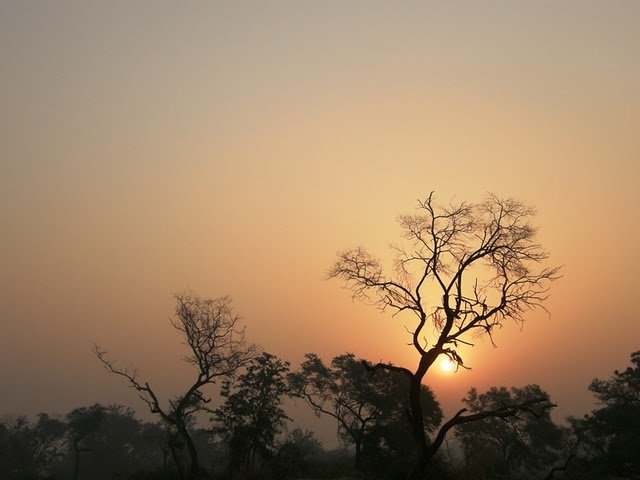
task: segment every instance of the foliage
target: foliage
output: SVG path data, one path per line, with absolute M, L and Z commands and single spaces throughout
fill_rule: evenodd
M 306 355 L 299 372 L 289 374 L 289 382 L 293 395 L 304 399 L 317 415 L 323 414 L 334 418 L 338 424 L 338 433 L 342 439 L 354 445 L 356 468 L 363 468 L 367 455 L 371 461 L 376 455 L 379 459 L 384 451 L 395 452 L 406 451 L 406 438 L 410 438 L 410 430 L 407 416 L 409 409 L 405 393 L 409 383 L 406 378 L 390 371 L 370 371 L 351 353 L 336 356 L 328 367 L 316 354 L 311 353 Z M 440 423 L 443 414 L 429 387 L 422 386 L 421 401 L 425 417 L 424 422 L 431 431 Z
M 640 447 L 640 389 L 640 351 L 631 353 L 631 365 L 622 371 L 616 370 L 609 380 L 594 379 L 589 388 L 595 395 L 602 406 L 581 419 L 570 419 L 578 440 L 578 464 L 575 468 L 580 468 L 580 464 L 604 478 L 608 475 L 635 480 L 640 479 L 640 459 L 638 455 Z
M 495 387 L 482 394 L 473 388 L 464 400 L 466 407 L 440 428 L 454 428 L 465 455 L 466 465 L 453 476 L 443 458 L 435 456 L 418 478 L 588 480 L 639 479 L 638 467 L 640 400 L 640 351 L 631 354 L 631 366 L 623 371 L 615 371 L 609 380 L 593 380 L 590 388 L 601 405 L 581 419 L 570 419 L 574 437 L 568 438 L 566 430 L 554 425 L 549 415 L 553 407 L 546 392 L 534 385 L 518 388 Z M 300 387 L 300 375 L 304 370 L 288 375 L 288 364 L 267 353 L 251 361 L 246 371 L 233 382 L 226 382 L 225 403 L 219 410 L 221 431 L 230 434 L 227 438 L 240 446 L 243 461 L 251 456 L 251 447 L 260 461 L 255 469 L 237 469 L 231 474 L 235 479 L 338 478 L 405 479 L 409 447 L 405 403 L 393 399 L 406 388 L 407 377 L 387 371 L 368 372 L 351 354 L 339 356 L 337 362 L 325 367 L 317 356 L 308 355 L 308 381 L 318 386 L 335 386 L 333 374 L 337 376 L 341 388 L 326 391 L 324 408 L 330 409 L 338 394 L 343 407 L 357 405 L 341 395 L 345 391 L 367 403 L 361 405 L 364 412 L 379 412 L 367 422 L 362 441 L 363 471 L 355 472 L 349 464 L 354 458 L 343 450 L 324 451 L 312 432 L 295 429 L 278 444 L 277 436 L 287 418 L 280 401 L 290 385 Z M 172 425 L 165 423 L 143 423 L 136 419 L 131 409 L 118 405 L 95 405 L 75 409 L 59 419 L 43 413 L 31 420 L 24 417 L 0 419 L 0 478 L 10 480 L 69 478 L 87 479 L 174 480 L 186 478 L 187 472 L 176 466 L 186 446 Z M 187 426 L 200 451 L 215 454 L 219 465 L 229 458 L 221 457 L 235 452 L 216 452 L 204 432 L 196 430 L 191 420 Z M 426 396 L 433 411 L 429 424 L 434 425 L 442 418 L 434 398 Z
M 275 473 L 277 478 L 294 478 L 305 477 L 312 473 L 312 467 L 314 463 L 323 452 L 322 446 L 320 442 L 312 431 L 295 428 L 286 437 L 283 442 L 279 445 L 273 462 Z
M 14 479 L 41 478 L 79 478 L 108 479 L 129 474 L 140 469 L 153 469 L 162 464 L 162 459 L 151 439 L 146 433 L 151 426 L 136 419 L 132 410 L 119 405 L 95 405 L 73 409 L 60 419 L 53 418 L 45 413 L 40 413 L 33 422 L 24 417 L 19 417 L 13 421 L 0 422 L 0 478 Z
M 480 420 L 459 425 L 454 432 L 462 446 L 467 467 L 474 469 L 476 473 L 489 476 L 504 475 L 520 476 L 526 472 L 535 478 L 548 471 L 550 465 L 557 460 L 562 450 L 564 437 L 562 429 L 554 424 L 549 414 L 553 405 L 548 402 L 549 395 L 537 385 L 528 385 L 521 388 L 493 387 L 481 395 L 473 387 L 463 401 L 471 413 L 478 413 L 515 405 L 520 406 L 530 404 L 529 408 L 521 408 L 517 415 L 487 417 Z M 544 403 L 537 400 L 546 399 Z
M 106 407 L 97 404 L 91 407 L 75 409 L 67 415 L 68 423 L 69 439 L 72 449 L 75 468 L 79 467 L 80 473 L 87 471 L 91 472 L 91 477 L 97 479 L 106 479 L 129 472 L 133 471 L 144 466 L 150 466 L 159 463 L 160 457 L 156 455 L 152 444 L 147 443 L 142 435 L 144 430 L 142 423 L 134 417 L 134 411 L 120 405 L 110 405 Z M 88 476 L 83 473 L 80 477 Z
M 17 478 L 43 476 L 49 475 L 51 465 L 62 456 L 64 451 L 64 436 L 66 427 L 63 422 L 52 418 L 44 413 L 40 413 L 35 424 L 30 423 L 25 416 L 19 417 L 13 421 L 0 422 L 0 478 Z
M 84 407 L 75 409 L 66 415 L 68 427 L 68 436 L 69 442 L 72 447 L 73 463 L 73 480 L 78 479 L 80 472 L 80 466 L 82 454 L 93 452 L 92 447 L 88 445 L 96 434 L 104 418 L 105 409 L 101 404 L 96 404 L 90 407 Z
M 222 436 L 230 451 L 230 465 L 233 470 L 242 467 L 249 469 L 255 467 L 257 458 L 268 459 L 273 455 L 276 438 L 288 418 L 282 407 L 283 396 L 288 392 L 286 380 L 289 364 L 268 353 L 264 352 L 259 356 L 252 359 L 248 364 L 245 372 L 232 381 L 228 380 L 223 382 L 221 395 L 225 398 L 224 404 L 214 412 L 212 420 L 216 423 L 215 431 Z

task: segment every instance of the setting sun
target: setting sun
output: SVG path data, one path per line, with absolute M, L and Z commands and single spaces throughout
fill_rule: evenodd
M 447 357 L 444 357 L 440 362 L 440 369 L 444 372 L 448 373 L 453 371 L 455 368 L 455 364 L 452 360 Z

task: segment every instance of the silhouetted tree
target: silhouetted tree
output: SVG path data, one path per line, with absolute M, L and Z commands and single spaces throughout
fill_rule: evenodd
M 640 419 L 640 350 L 631 354 L 631 365 L 622 371 L 616 370 L 609 380 L 594 379 L 589 388 L 595 395 L 602 406 L 580 419 L 570 419 L 579 443 L 577 451 L 577 469 L 586 469 L 599 478 L 620 478 L 636 480 L 640 479 Z
M 393 371 L 382 370 L 375 371 L 375 377 L 381 376 L 384 378 L 372 379 L 380 386 L 379 403 L 381 411 L 380 418 L 373 424 L 365 435 L 363 441 L 364 452 L 368 466 L 378 472 L 396 472 L 391 478 L 398 478 L 397 472 L 406 471 L 412 460 L 411 412 L 407 392 L 410 386 L 409 379 L 405 376 Z M 426 431 L 430 433 L 434 431 L 443 419 L 443 412 L 431 389 L 425 385 L 421 385 L 421 401 L 424 418 L 423 422 Z
M 287 478 L 291 476 L 295 478 L 305 477 L 309 476 L 310 465 L 313 460 L 318 458 L 323 452 L 322 444 L 316 437 L 313 431 L 296 428 L 288 434 L 283 442 L 279 445 L 276 456 L 276 465 L 278 469 L 276 478 Z
M 45 413 L 39 413 L 35 422 L 29 422 L 26 417 L 21 416 L 12 421 L 8 419 L 0 422 L 0 478 L 44 478 L 51 475 L 51 468 L 64 454 L 66 446 L 65 436 L 66 432 L 66 425 L 63 421 L 52 418 Z
M 144 467 L 153 467 L 149 460 L 160 460 L 147 457 L 151 449 L 142 435 L 142 423 L 136 418 L 133 410 L 121 405 L 113 404 L 103 407 L 102 418 L 97 428 L 83 440 L 83 447 L 89 452 L 82 457 L 83 471 L 89 473 L 81 476 L 95 480 L 109 479 L 125 475 Z
M 71 447 L 73 460 L 73 469 L 72 480 L 78 480 L 80 471 L 80 460 L 82 455 L 94 451 L 88 444 L 92 436 L 96 435 L 104 419 L 105 413 L 105 409 L 101 404 L 96 404 L 90 407 L 83 407 L 72 410 L 66 417 L 68 426 L 68 440 Z
M 10 448 L 10 429 L 3 419 L 0 419 L 0 474 L 8 479 L 9 473 L 11 471 L 10 458 L 11 458 L 9 454 Z
M 246 371 L 233 380 L 224 380 L 221 394 L 225 399 L 224 404 L 214 412 L 212 419 L 216 424 L 215 431 L 222 435 L 230 450 L 230 467 L 234 469 L 243 466 L 251 470 L 255 465 L 257 458 L 268 459 L 272 457 L 276 438 L 288 418 L 282 407 L 283 396 L 288 392 L 286 381 L 289 363 L 265 352 L 254 358 L 247 364 Z
M 537 385 L 528 385 L 522 388 L 514 387 L 510 389 L 493 387 L 485 393 L 479 394 L 474 387 L 463 401 L 471 414 L 479 414 L 486 411 L 496 411 L 501 408 L 508 409 L 511 405 L 519 408 L 516 416 L 505 410 L 505 416 L 498 415 L 487 417 L 479 421 L 461 424 L 454 433 L 462 445 L 467 465 L 479 467 L 483 475 L 496 476 L 509 474 L 519 476 L 525 473 L 537 479 L 549 470 L 549 466 L 558 461 L 563 448 L 565 439 L 563 429 L 553 423 L 550 416 L 552 405 L 549 401 L 549 396 Z M 538 402 L 542 398 L 547 398 L 547 402 Z M 529 407 L 524 407 L 528 402 L 532 402 Z
M 89 407 L 75 408 L 62 419 L 53 418 L 45 413 L 40 413 L 33 422 L 24 417 L 18 417 L 14 420 L 0 421 L 0 479 L 19 480 L 53 478 L 69 478 L 101 480 L 116 478 L 125 478 L 145 470 L 151 475 L 159 470 L 159 465 L 164 465 L 165 476 L 169 475 L 166 466 L 169 450 L 168 444 L 176 435 L 175 430 L 164 424 L 144 424 L 135 418 L 133 410 L 119 405 L 104 406 L 96 404 Z
M 53 419 L 46 414 L 39 414 L 35 423 L 29 422 L 26 417 L 21 416 L 12 421 L 10 420 L 0 421 L 0 478 L 14 479 L 41 478 L 49 475 L 51 466 L 64 454 L 66 425 L 59 420 Z
M 394 372 L 382 371 L 372 375 L 353 354 L 347 353 L 334 358 L 328 368 L 316 354 L 307 354 L 299 372 L 289 374 L 289 383 L 293 395 L 304 399 L 317 415 L 324 414 L 334 418 L 338 423 L 338 432 L 341 437 L 353 443 L 355 451 L 355 465 L 358 470 L 362 468 L 363 448 L 368 439 L 369 447 L 378 446 L 384 439 L 383 432 L 391 433 L 393 423 L 399 420 L 402 425 L 407 424 L 407 413 L 408 407 L 405 394 L 407 386 Z M 442 413 L 432 393 L 426 386 L 422 386 L 421 395 L 421 403 L 425 426 L 431 430 L 441 421 Z M 369 438 L 374 430 L 378 434 L 375 439 Z
M 398 217 L 406 243 L 394 247 L 396 255 L 393 275 L 385 274 L 381 263 L 363 248 L 358 248 L 342 251 L 328 277 L 342 279 L 356 297 L 375 303 L 383 310 L 389 309 L 396 313 L 406 312 L 412 315 L 411 342 L 419 356 L 418 364 L 414 370 L 381 362 L 371 368 L 392 370 L 406 375 L 410 382 L 409 394 L 413 435 L 417 457 L 412 476 L 419 475 L 440 447 L 448 430 L 458 424 L 467 422 L 476 417 L 465 416 L 463 410 L 444 424 L 431 443 L 425 432 L 420 395 L 422 379 L 438 357 L 444 354 L 459 366 L 465 366 L 458 350 L 460 345 L 471 345 L 470 339 L 478 335 L 487 335 L 492 340 L 493 330 L 508 319 L 523 323 L 525 311 L 542 306 L 547 296 L 549 282 L 557 278 L 559 268 L 538 268 L 549 256 L 535 240 L 535 229 L 528 223 L 534 211 L 519 201 L 491 196 L 479 203 L 461 203 L 448 206 L 437 206 L 432 193 L 423 201 L 418 201 L 418 213 Z
M 106 352 L 95 346 L 94 351 L 98 359 L 108 371 L 125 378 L 132 387 L 139 393 L 139 397 L 147 404 L 151 412 L 159 415 L 163 421 L 172 426 L 180 436 L 188 451 L 190 460 L 189 478 L 196 478 L 207 475 L 202 469 L 198 457 L 198 452 L 188 428 L 188 422 L 196 412 L 204 410 L 210 399 L 206 397 L 202 389 L 218 380 L 232 375 L 255 356 L 255 348 L 246 343 L 243 329 L 239 329 L 239 318 L 232 310 L 230 297 L 204 299 L 190 294 L 176 295 L 175 318 L 171 320 L 172 326 L 182 334 L 190 350 L 185 360 L 196 367 L 196 374 L 195 378 L 184 394 L 169 402 L 169 407 L 163 407 L 150 384 L 139 380 L 136 372 L 117 368 L 115 363 L 107 358 Z
M 161 421 L 160 422 L 146 423 L 142 425 L 141 432 L 141 436 L 146 445 L 156 454 L 150 453 L 151 458 L 157 457 L 161 464 L 161 469 L 164 473 L 168 470 L 171 454 L 172 440 L 175 434 L 171 426 Z
M 64 439 L 67 429 L 67 425 L 61 420 L 51 417 L 45 413 L 39 413 L 33 429 L 33 448 L 36 465 L 41 475 L 45 475 L 45 473 L 52 464 L 61 458 L 64 452 Z
M 11 430 L 8 418 L 0 419 L 0 476 L 8 478 L 9 473 L 12 469 L 11 467 L 10 444 Z

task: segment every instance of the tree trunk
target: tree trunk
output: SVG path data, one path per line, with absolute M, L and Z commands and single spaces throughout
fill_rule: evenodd
M 420 478 L 424 471 L 429 460 L 435 452 L 430 449 L 427 437 L 424 428 L 424 417 L 421 402 L 421 394 L 422 380 L 426 373 L 437 357 L 436 353 L 431 351 L 422 357 L 417 370 L 411 377 L 410 392 L 410 400 L 411 422 L 415 448 L 416 458 L 408 477 L 411 480 Z
M 422 406 L 420 401 L 421 383 L 420 379 L 414 375 L 411 380 L 410 393 L 411 424 L 414 441 L 416 458 L 411 470 L 408 478 L 411 480 L 418 478 L 422 473 L 426 465 L 427 444 L 427 440 L 424 429 Z
M 168 449 L 162 448 L 161 447 L 163 461 L 162 459 L 163 469 L 162 467 L 163 472 L 166 472 L 167 468 L 168 453 L 169 453 Z
M 362 443 L 361 439 L 357 439 L 359 440 L 355 440 L 355 468 L 357 471 L 361 471 L 362 467 Z
M 178 429 L 186 444 L 190 459 L 190 468 L 189 479 L 195 479 L 199 478 L 201 473 L 201 469 L 199 463 L 197 450 L 187 429 L 186 426 L 181 425 Z
M 73 444 L 74 454 L 74 466 L 72 476 L 72 480 L 77 480 L 79 475 L 79 470 L 80 452 L 78 444 L 77 440 L 76 442 L 75 440 Z
M 181 480 L 184 480 L 184 470 L 182 465 L 182 461 L 181 461 L 179 452 L 176 451 L 175 445 L 171 445 L 170 447 L 171 455 Z

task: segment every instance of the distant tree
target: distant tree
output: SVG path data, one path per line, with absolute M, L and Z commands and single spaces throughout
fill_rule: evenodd
M 317 415 L 323 414 L 334 418 L 338 423 L 338 432 L 342 439 L 354 444 L 356 470 L 363 468 L 364 447 L 368 444 L 371 449 L 379 447 L 381 442 L 386 441 L 388 446 L 394 425 L 408 425 L 407 416 L 408 407 L 405 394 L 406 383 L 395 372 L 381 371 L 372 375 L 353 354 L 347 353 L 334 358 L 328 368 L 316 354 L 307 354 L 299 371 L 289 375 L 289 384 L 293 395 L 303 399 Z M 431 431 L 440 422 L 442 415 L 439 405 L 426 385 L 421 387 L 421 403 L 425 426 Z
M 75 409 L 68 413 L 66 417 L 68 426 L 68 441 L 71 448 L 73 463 L 73 469 L 72 480 L 78 480 L 80 472 L 80 464 L 81 456 L 94 451 L 89 444 L 93 437 L 97 434 L 105 416 L 105 409 L 101 404 L 96 404 L 90 407 L 83 407 Z
M 144 423 L 141 429 L 141 436 L 144 442 L 148 446 L 149 450 L 148 456 L 151 458 L 147 463 L 152 463 L 157 459 L 161 465 L 161 469 L 164 473 L 168 470 L 170 457 L 172 454 L 172 447 L 173 439 L 176 435 L 175 431 L 169 425 L 161 421 L 160 422 Z
M 41 473 L 45 471 L 55 462 L 61 458 L 64 452 L 64 438 L 67 430 L 67 426 L 64 421 L 52 417 L 45 413 L 41 413 L 37 415 L 37 419 L 33 428 L 34 436 L 34 442 L 33 447 L 37 465 Z
M 323 453 L 323 448 L 321 443 L 312 431 L 295 428 L 286 437 L 282 443 L 278 446 L 275 460 L 275 464 L 277 468 L 276 478 L 294 478 L 309 477 L 311 472 L 311 463 Z
M 575 470 L 586 470 L 600 478 L 619 478 L 636 480 L 640 479 L 640 419 L 640 351 L 631 353 L 631 365 L 622 371 L 616 370 L 609 380 L 594 379 L 589 388 L 595 395 L 601 406 L 580 419 L 570 419 L 579 445 Z
M 232 469 L 243 467 L 249 469 L 255 468 L 257 458 L 268 459 L 273 456 L 276 438 L 288 417 L 282 407 L 283 398 L 288 392 L 286 377 L 289 370 L 289 364 L 268 353 L 264 352 L 250 361 L 246 367 L 246 371 L 233 380 L 225 380 L 222 385 L 222 397 L 226 398 L 222 406 L 214 411 L 212 419 L 215 423 L 215 431 L 221 435 L 229 447 L 231 457 L 230 461 Z
M 56 419 L 45 413 L 41 413 L 31 422 L 24 416 L 11 420 L 0 421 L 0 479 L 14 480 L 54 478 L 66 478 L 102 480 L 125 477 L 143 469 L 157 470 L 162 458 L 140 421 L 135 418 L 132 410 L 119 405 L 104 406 L 97 404 L 88 407 L 75 408 L 62 419 Z
M 493 387 L 485 393 L 479 394 L 473 387 L 463 401 L 471 414 L 480 414 L 486 411 L 498 411 L 502 408 L 506 415 L 489 416 L 477 421 L 459 425 L 455 431 L 455 435 L 461 443 L 467 465 L 480 466 L 483 475 L 493 476 L 506 475 L 522 476 L 526 473 L 533 478 L 539 478 L 549 471 L 549 466 L 558 461 L 563 450 L 565 437 L 563 429 L 553 423 L 550 416 L 551 406 L 548 394 L 537 385 L 528 385 L 522 388 Z M 508 409 L 515 405 L 518 409 L 517 415 L 513 415 Z M 546 403 L 537 402 L 542 398 L 548 398 Z
M 101 421 L 95 430 L 82 441 L 82 446 L 87 453 L 83 455 L 82 463 L 83 477 L 95 480 L 105 480 L 126 475 L 140 469 L 155 467 L 149 460 L 155 460 L 148 457 L 148 453 L 152 447 L 148 445 L 142 434 L 142 423 L 135 417 L 135 413 L 132 409 L 116 404 L 102 407 Z
M 493 331 L 509 318 L 522 324 L 526 311 L 544 305 L 550 282 L 558 277 L 559 267 L 539 268 L 549 256 L 535 240 L 535 229 L 528 223 L 534 213 L 533 209 L 516 200 L 499 198 L 491 195 L 479 203 L 461 203 L 439 207 L 431 194 L 423 201 L 418 201 L 418 213 L 398 217 L 406 244 L 394 246 L 395 256 L 394 275 L 385 274 L 381 263 L 361 247 L 342 251 L 328 276 L 343 280 L 356 297 L 374 303 L 383 310 L 410 313 L 414 321 L 410 332 L 412 344 L 419 356 L 418 363 L 414 370 L 382 362 L 370 367 L 400 372 L 410 380 L 409 399 L 416 460 L 411 476 L 418 477 L 442 444 L 446 434 L 453 426 L 473 420 L 461 411 L 443 425 L 432 441 L 428 440 L 420 398 L 422 379 L 440 355 L 447 356 L 459 366 L 465 367 L 458 348 L 462 345 L 469 345 L 475 336 L 486 335 L 493 341 Z
M 297 457 L 302 460 L 307 460 L 311 457 L 319 455 L 323 452 L 322 444 L 313 431 L 307 430 L 303 430 L 299 428 L 296 428 L 289 432 L 281 446 L 287 445 L 292 447 L 296 452 Z
M 139 397 L 147 404 L 151 412 L 159 415 L 163 421 L 176 430 L 187 449 L 190 458 L 189 477 L 193 479 L 208 475 L 201 467 L 198 457 L 198 452 L 188 427 L 190 421 L 195 413 L 206 409 L 206 405 L 211 400 L 203 393 L 203 388 L 232 375 L 240 368 L 247 364 L 255 355 L 255 348 L 246 343 L 243 329 L 239 329 L 239 318 L 232 310 L 230 297 L 205 299 L 189 294 L 175 296 L 177 304 L 174 319 L 170 320 L 174 328 L 182 334 L 191 352 L 184 359 L 196 368 L 195 378 L 184 394 L 169 402 L 168 407 L 163 407 L 150 384 L 139 379 L 136 372 L 118 368 L 115 363 L 107 358 L 106 352 L 95 346 L 94 351 L 98 359 L 107 370 L 126 379 L 130 385 L 139 393 Z
M 8 473 L 10 470 L 9 459 L 10 429 L 6 423 L 6 420 L 0 418 L 0 475 L 8 478 Z
M 34 453 L 32 428 L 26 417 L 20 416 L 13 420 L 8 419 L 4 422 L 0 424 L 0 470 L 1 478 L 27 478 L 31 476 L 35 477 L 37 473 L 37 462 Z
M 46 477 L 50 475 L 52 466 L 62 457 L 65 451 L 65 443 L 66 425 L 63 421 L 52 418 L 45 413 L 39 413 L 35 422 L 29 422 L 26 417 L 21 416 L 12 421 L 0 422 L 0 478 L 9 478 Z

